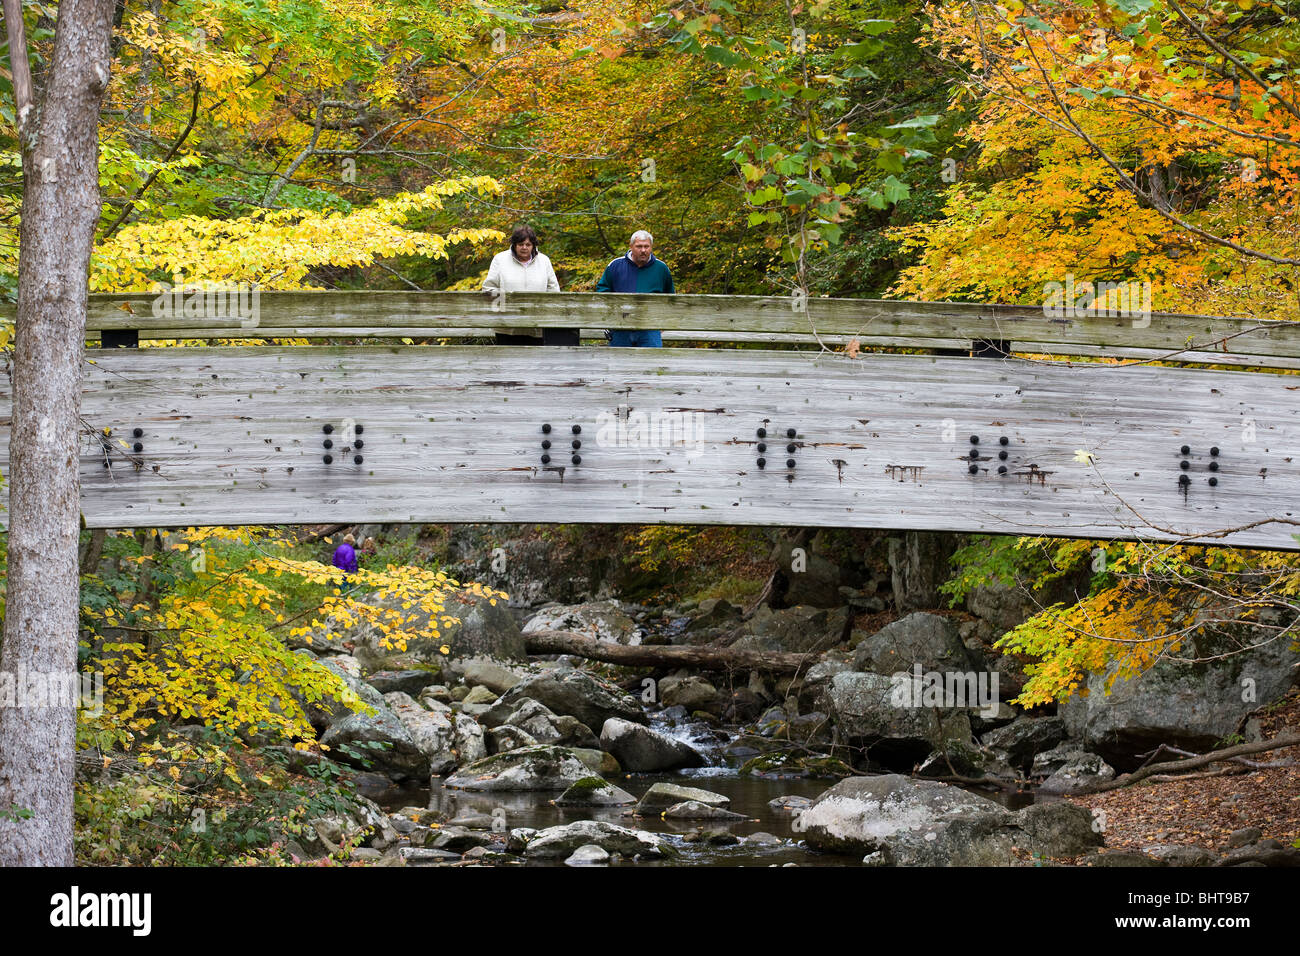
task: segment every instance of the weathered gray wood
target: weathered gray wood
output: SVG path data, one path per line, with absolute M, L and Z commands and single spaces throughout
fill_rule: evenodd
M 85 421 L 129 440 L 130 428 L 144 429 L 139 472 L 119 445 L 106 469 L 89 433 L 82 444 L 83 511 L 90 527 L 405 521 L 607 522 L 829 526 L 1056 534 L 1077 537 L 1217 540 L 1244 546 L 1295 548 L 1295 506 L 1300 499 L 1299 383 L 1293 376 L 1241 372 L 907 356 L 680 349 L 546 348 L 499 348 L 359 347 L 106 350 L 94 353 L 81 408 Z M 699 425 L 698 443 L 619 441 L 614 423 L 620 407 Z M 340 425 L 345 415 L 364 425 L 363 465 L 322 462 L 323 423 Z M 582 424 L 582 465 L 574 467 L 558 454 L 548 470 L 540 461 L 543 422 L 562 430 Z M 794 474 L 784 468 L 784 442 L 772 443 L 766 470 L 756 468 L 757 426 L 797 429 Z M 1181 444 L 1191 445 L 1192 484 L 1186 497 L 1177 488 Z M 981 436 L 978 476 L 966 473 L 970 434 Z M 1221 448 L 1217 489 L 1208 486 L 1211 445 Z M 1008 436 L 1007 476 L 996 475 L 1001 435 Z M 0 420 L 0 469 L 8 457 L 7 418 Z M 1074 460 L 1079 448 L 1096 455 L 1096 468 Z
M 672 332 L 793 335 L 808 339 L 832 335 L 857 337 L 865 344 L 925 347 L 929 340 L 997 339 L 1039 344 L 1056 353 L 1078 348 L 1156 350 L 1152 356 L 1187 351 L 1258 357 L 1256 364 L 1268 367 L 1272 358 L 1300 359 L 1300 323 L 1162 313 L 1142 317 L 1096 316 L 1050 318 L 1041 307 L 974 303 L 937 303 L 858 299 L 808 299 L 802 312 L 786 297 L 690 295 L 623 295 L 584 293 L 518 293 L 496 303 L 487 293 L 391 292 L 259 292 L 256 322 L 234 315 L 186 316 L 154 294 L 92 295 L 88 329 L 139 329 L 144 337 L 253 337 L 410 336 L 434 334 L 437 329 L 488 330 L 497 327 L 653 328 Z

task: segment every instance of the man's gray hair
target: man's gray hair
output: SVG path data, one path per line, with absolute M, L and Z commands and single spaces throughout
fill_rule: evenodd
M 631 235 L 630 243 L 633 243 L 639 240 L 650 240 L 653 244 L 653 237 L 648 231 L 642 230 L 638 230 Z

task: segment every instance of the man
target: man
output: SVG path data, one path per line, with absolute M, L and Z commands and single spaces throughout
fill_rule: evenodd
M 596 292 L 639 293 L 675 293 L 674 284 L 669 268 L 652 254 L 653 237 L 648 231 L 638 230 L 632 234 L 628 253 L 610 263 L 606 268 L 597 286 Z M 611 330 L 611 345 L 615 347 L 662 347 L 661 331 L 657 330 Z

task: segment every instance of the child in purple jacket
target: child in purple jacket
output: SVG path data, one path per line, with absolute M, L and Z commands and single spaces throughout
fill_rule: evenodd
M 345 572 L 342 583 L 346 588 L 350 583 L 348 573 L 355 573 L 358 569 L 358 565 L 355 547 L 355 538 L 351 533 L 344 537 L 343 541 L 334 552 L 332 564 L 336 567 Z

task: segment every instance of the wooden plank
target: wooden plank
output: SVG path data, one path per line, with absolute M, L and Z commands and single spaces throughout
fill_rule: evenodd
M 1108 538 L 1199 539 L 1293 550 L 1300 475 L 1296 378 L 1276 374 L 907 356 L 684 349 L 551 348 L 516 348 L 343 347 L 110 350 L 92 353 L 81 409 L 87 423 L 114 431 L 108 468 L 95 432 L 84 435 L 81 476 L 85 519 L 90 527 L 418 521 L 583 522 L 781 525 L 950 530 Z M 339 461 L 323 463 L 324 424 L 340 432 L 347 416 L 364 426 L 360 466 L 335 448 Z M 767 468 L 756 467 L 758 428 L 796 429 L 795 469 L 785 468 L 784 441 L 768 441 Z M 8 382 L 0 377 L 0 472 L 8 468 Z M 582 462 L 574 467 L 560 451 L 573 423 L 582 426 Z M 669 428 L 669 435 L 617 427 L 619 413 Z M 553 424 L 554 462 L 540 462 L 543 423 Z M 1182 444 L 1190 446 L 1187 494 L 1178 486 Z M 977 475 L 967 474 L 970 434 L 979 436 Z M 142 430 L 140 453 L 120 447 L 136 427 Z M 1075 460 L 1079 448 L 1096 455 L 1096 468 Z
M 519 293 L 498 302 L 486 293 L 410 292 L 259 292 L 256 315 L 245 319 L 221 303 L 210 304 L 210 316 L 184 314 L 185 308 L 151 293 L 90 296 L 88 330 L 135 328 L 148 336 L 186 337 L 320 337 L 387 334 L 410 336 L 441 328 L 490 330 L 497 327 L 651 328 L 668 331 L 794 335 L 843 335 L 882 344 L 923 347 L 924 341 L 993 339 L 1049 345 L 1054 353 L 1082 347 L 1150 349 L 1165 354 L 1187 350 L 1259 357 L 1258 365 L 1267 366 L 1269 358 L 1300 359 L 1300 322 L 1158 313 L 1143 317 L 1094 315 L 1054 318 L 1037 306 L 809 298 L 802 312 L 786 297 L 687 295 L 625 295 L 582 293 Z

